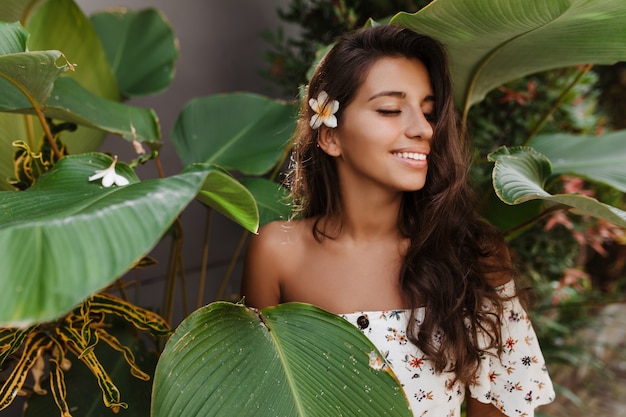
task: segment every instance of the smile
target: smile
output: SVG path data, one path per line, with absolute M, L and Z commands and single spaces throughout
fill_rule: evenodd
M 413 160 L 424 161 L 427 159 L 427 155 L 422 153 L 406 152 L 396 152 L 398 153 L 393 153 L 393 155 L 405 159 L 409 159 Z

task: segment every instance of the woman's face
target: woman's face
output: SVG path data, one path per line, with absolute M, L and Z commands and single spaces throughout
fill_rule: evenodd
M 325 151 L 336 157 L 339 175 L 343 186 L 354 187 L 367 191 L 367 187 L 375 187 L 394 192 L 419 190 L 424 186 L 428 168 L 428 157 L 434 124 L 434 95 L 427 69 L 419 60 L 398 57 L 384 57 L 374 63 L 352 101 L 345 109 L 337 128 L 324 130 L 336 146 Z

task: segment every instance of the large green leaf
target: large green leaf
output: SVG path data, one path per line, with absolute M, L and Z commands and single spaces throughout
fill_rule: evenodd
M 250 175 L 260 175 L 271 169 L 278 161 L 295 127 L 294 109 L 293 105 L 252 94 L 238 93 L 226 95 L 218 95 L 192 100 L 183 110 L 176 121 L 172 134 L 172 141 L 184 164 L 199 163 L 212 163 Z
M 551 164 L 546 156 L 529 147 L 520 147 L 510 148 L 502 147 L 489 155 L 489 160 L 495 162 L 493 173 L 494 188 L 499 198 L 507 204 L 518 204 L 537 199 L 543 200 L 550 205 L 561 205 L 574 209 L 578 212 L 601 218 L 618 225 L 626 227 L 626 212 L 614 207 L 600 202 L 595 199 L 580 194 L 560 194 L 552 195 L 543 188 L 552 174 Z
M 28 37 L 28 32 L 26 32 L 18 22 L 12 23 L 0 22 L 0 55 L 24 52 L 25 51 L 26 41 Z
M 85 132 L 91 135 L 85 134 L 81 136 L 82 140 L 89 141 L 95 136 L 95 143 L 99 141 L 100 133 L 94 129 L 119 135 L 129 140 L 137 140 L 147 142 L 158 143 L 160 136 L 160 127 L 157 116 L 153 110 L 136 107 L 103 98 L 91 93 L 71 78 L 63 77 L 56 80 L 52 94 L 48 100 L 44 110 L 46 117 L 75 123 L 79 125 L 94 128 Z M 7 106 L 12 106 L 11 110 L 25 114 L 33 114 L 32 106 L 19 93 L 14 96 L 9 94 L 5 97 L 0 98 L 0 111 L 5 110 Z M 23 119 L 15 118 L 15 124 L 19 121 L 24 122 Z M 21 54 L 22 55 L 40 55 L 32 53 Z M 2 59 L 0 56 L 0 68 Z M 16 107 L 20 105 L 25 107 Z
M 30 50 L 59 50 L 63 52 L 71 63 L 76 64 L 76 70 L 69 75 L 94 94 L 110 99 L 119 100 L 119 95 L 114 74 L 109 64 L 102 44 L 90 21 L 73 0 L 49 0 L 40 6 L 26 23 L 26 28 L 30 34 L 28 45 Z
M 76 4 L 75 0 L 49 0 L 42 3 L 30 16 L 26 23 L 26 28 L 31 35 L 28 42 L 29 50 L 61 50 L 72 64 L 76 64 L 75 71 L 67 73 L 83 87 L 95 95 L 114 101 L 119 101 L 120 97 L 115 77 L 107 58 L 101 42 L 89 19 Z M 73 154 L 94 151 L 98 149 L 107 133 L 82 126 L 72 133 L 66 132 L 63 136 L 63 140 Z
M 61 77 L 55 83 L 53 93 L 48 102 L 45 114 L 56 119 L 74 122 L 80 125 L 95 128 L 122 136 L 126 139 L 157 143 L 160 138 L 160 127 L 158 119 L 153 110 L 136 107 L 103 98 L 93 94 L 83 88 L 73 79 L 66 77 Z M 87 134 L 81 138 L 88 142 L 91 138 Z
M 465 114 L 471 105 L 483 99 L 487 92 L 504 83 L 540 71 L 583 63 L 608 64 L 626 60 L 626 3 L 622 0 L 523 0 L 510 1 L 496 0 L 436 0 L 413 15 L 401 13 L 393 17 L 392 22 L 434 37 L 443 42 L 448 48 L 455 88 L 455 101 Z
M 168 342 L 157 365 L 153 390 L 152 417 L 265 416 L 412 416 L 407 401 L 399 384 L 392 373 L 374 369 L 369 365 L 370 355 L 380 355 L 364 334 L 340 317 L 306 304 L 291 303 L 263 309 L 259 312 L 236 304 L 217 302 L 201 308 L 185 319 Z
M 67 73 L 79 83 L 82 89 L 73 87 L 65 88 L 72 83 L 62 78 L 50 97 L 56 107 L 49 109 L 48 116 L 64 118 L 84 125 L 74 132 L 64 132 L 62 139 L 71 153 L 82 153 L 97 149 L 108 131 L 119 134 L 127 138 L 135 137 L 140 140 L 155 141 L 160 137 L 158 122 L 150 110 L 110 105 L 99 97 L 116 102 L 119 97 L 114 76 L 100 42 L 90 22 L 72 0 L 26 1 L 12 0 L 1 11 L 11 16 L 21 10 L 24 15 L 20 19 L 25 21 L 30 35 L 27 42 L 31 53 L 23 59 L 35 59 L 41 54 L 38 50 L 60 50 L 72 64 L 76 64 L 75 71 Z M 34 150 L 43 134 L 38 121 L 33 122 L 32 116 L 16 115 L 1 115 L 0 149 L 11 150 L 11 141 L 22 140 L 29 143 Z M 15 89 L 5 88 L 6 81 L 0 87 L 3 92 L 0 102 L 4 103 L 8 101 L 10 105 L 0 105 L 5 110 L 19 109 L 23 112 L 30 112 L 31 103 Z M 12 175 L 12 151 L 0 153 L 0 189 L 9 189 L 6 179 Z M 40 70 L 39 65 L 25 67 L 28 72 L 26 79 L 30 83 L 49 83 L 49 78 L 31 72 Z M 46 97 L 51 91 L 44 91 L 42 97 Z M 67 63 L 59 60 L 61 65 Z M 17 62 L 18 67 L 23 63 Z M 84 89 L 92 94 L 87 94 Z
M 129 269 L 156 244 L 177 216 L 198 192 L 206 176 L 206 170 L 194 170 L 171 177 L 139 182 L 130 168 L 118 163 L 118 172 L 130 180 L 132 184 L 121 187 L 104 188 L 97 182 L 89 182 L 88 178 L 95 170 L 109 167 L 112 158 L 102 154 L 85 154 L 63 158 L 31 188 L 22 192 L 0 191 L 0 251 L 4 255 L 0 266 L 0 291 L 3 295 L 3 301 L 0 305 L 0 326 L 23 325 L 34 322 L 49 321 L 69 311 L 92 293 L 106 286 Z
M 154 9 L 148 9 L 136 12 L 123 8 L 97 13 L 89 17 L 102 42 L 109 61 L 115 73 L 120 93 L 126 97 L 157 93 L 163 91 L 172 81 L 174 74 L 174 63 L 178 56 L 178 45 L 170 24 L 160 12 Z
M 0 21 L 10 22 L 23 21 L 27 20 L 28 14 L 35 10 L 37 6 L 46 0 L 2 0 L 0 3 Z
M 253 195 L 229 173 L 213 166 L 209 171 L 205 182 L 198 195 L 198 200 L 211 207 L 242 226 L 249 231 L 254 233 L 258 230 L 259 224 L 259 212 Z
M 626 129 L 599 136 L 582 136 L 563 133 L 537 136 L 528 144 L 551 160 L 553 174 L 568 174 L 583 177 L 592 181 L 605 183 L 621 191 L 626 193 Z
M 258 206 L 259 214 L 259 225 L 261 226 L 275 220 L 286 220 L 290 218 L 292 208 L 287 189 L 276 182 L 261 178 L 245 178 L 240 181 L 252 194 Z
M 17 23 L 8 24 L 0 22 L 0 92 L 0 111 L 11 111 L 24 108 L 32 108 L 34 104 L 42 108 L 52 91 L 54 81 L 65 68 L 56 66 L 56 61 L 62 54 L 58 51 L 26 52 L 26 41 L 29 34 Z M 0 189 L 10 189 L 6 179 L 13 176 L 12 156 L 15 151 L 11 144 L 14 140 L 28 140 L 29 127 L 33 127 L 32 118 L 25 116 L 1 113 L 0 118 Z M 33 149 L 39 141 L 39 134 L 37 139 L 33 138 L 29 141 Z
M 61 53 L 55 50 L 31 52 L 26 52 L 26 41 L 28 34 L 19 23 L 0 23 L 0 92 L 0 111 L 8 111 L 36 105 L 42 108 L 52 91 L 54 82 L 61 73 L 67 69 L 67 65 L 57 66 L 56 61 L 61 57 Z

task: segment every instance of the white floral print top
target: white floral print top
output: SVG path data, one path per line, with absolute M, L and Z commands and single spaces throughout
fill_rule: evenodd
M 497 289 L 504 297 L 511 297 L 504 302 L 502 325 L 503 352 L 500 359 L 490 354 L 485 354 L 476 377 L 476 384 L 469 387 L 469 394 L 483 403 L 491 403 L 508 417 L 532 417 L 536 407 L 554 401 L 554 392 L 535 333 L 526 312 L 515 295 L 515 284 L 511 281 Z M 362 330 L 379 350 L 403 386 L 413 412 L 414 416 L 460 417 L 461 404 L 464 400 L 466 387 L 458 382 L 452 385 L 453 373 L 436 373 L 422 352 L 407 339 L 406 332 L 409 315 L 409 310 L 391 310 L 393 311 L 359 312 L 341 315 L 347 320 Z M 424 315 L 424 308 L 417 310 L 416 318 L 418 326 Z

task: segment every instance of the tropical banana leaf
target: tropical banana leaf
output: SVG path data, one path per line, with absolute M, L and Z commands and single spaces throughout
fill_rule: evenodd
M 32 14 L 25 24 L 25 28 L 31 34 L 27 42 L 30 51 L 47 50 L 61 50 L 72 64 L 76 64 L 76 70 L 69 75 L 86 89 L 99 96 L 109 99 L 119 101 L 119 94 L 114 73 L 108 61 L 103 47 L 98 35 L 87 17 L 77 5 L 74 0 L 47 0 Z
M 252 194 L 257 204 L 260 218 L 259 219 L 260 226 L 275 220 L 286 220 L 290 218 L 292 208 L 287 189 L 278 183 L 262 178 L 245 178 L 240 181 Z
M 247 93 L 211 96 L 192 100 L 183 110 L 176 121 L 172 134 L 172 141 L 184 164 L 201 163 L 211 163 L 249 175 L 261 175 L 270 170 L 278 161 L 295 127 L 295 109 L 294 105 Z
M 89 20 L 72 0 L 61 0 L 33 2 L 9 0 L 0 11 L 12 16 L 20 10 L 25 14 L 21 18 L 30 34 L 26 42 L 29 50 L 22 59 L 31 59 L 31 66 L 12 58 L 10 63 L 28 72 L 26 78 L 30 83 L 39 82 L 50 88 L 49 78 L 31 72 L 41 70 L 32 61 L 48 50 L 61 51 L 67 60 L 56 59 L 58 65 L 75 64 L 74 71 L 66 73 L 73 79 L 59 78 L 52 92 L 42 87 L 38 89 L 40 99 L 39 104 L 47 103 L 46 116 L 77 123 L 80 127 L 74 132 L 64 132 L 62 139 L 72 154 L 96 151 L 107 132 L 118 134 L 128 139 L 135 139 L 156 143 L 160 137 L 159 123 L 153 111 L 118 104 L 119 94 L 115 78 L 100 41 Z M 12 176 L 12 142 L 16 140 L 28 142 L 34 150 L 43 134 L 39 122 L 28 115 L 16 114 L 12 115 L 1 115 L 0 162 L 0 189 L 10 189 L 6 179 Z M 7 81 L 0 77 L 0 87 L 4 93 L 0 99 L 0 110 L 20 111 L 25 114 L 32 113 L 32 105 L 21 90 L 5 88 Z M 21 34 L 21 52 L 27 51 L 24 42 L 25 32 Z M 8 48 L 4 43 L 5 38 L 0 38 L 3 42 L 2 48 Z
M 198 200 L 211 207 L 242 226 L 247 230 L 253 233 L 257 232 L 259 225 L 259 212 L 255 199 L 251 193 L 227 171 L 215 167 L 211 167 L 206 178 L 205 182 L 197 196 Z
M 0 92 L 0 111 L 12 111 L 23 108 L 43 107 L 52 92 L 54 81 L 65 68 L 56 64 L 61 55 L 59 51 L 26 52 L 27 48 L 26 43 L 28 34 L 19 23 L 0 23 Z M 26 116 L 3 113 L 0 116 L 0 189 L 10 189 L 6 179 L 14 176 L 12 158 L 15 150 L 10 143 L 16 140 L 27 140 L 34 124 L 31 116 Z M 34 149 L 39 140 L 41 133 L 36 139 L 31 137 L 29 142 Z
M 62 55 L 58 50 L 27 52 L 26 42 L 28 34 L 19 23 L 0 23 L 0 92 L 0 111 L 11 111 L 25 107 L 30 108 L 34 106 L 43 107 L 52 92 L 55 80 L 68 68 L 67 64 L 62 63 L 58 66 L 56 62 Z
M 30 189 L 20 192 L 0 191 L 0 250 L 3 254 L 3 260 L 0 264 L 0 291 L 3 295 L 3 301 L 0 305 L 0 326 L 22 326 L 31 323 L 52 320 L 68 312 L 88 296 L 109 284 L 128 270 L 156 244 L 178 215 L 197 194 L 207 175 L 206 169 L 194 168 L 175 176 L 139 182 L 132 170 L 123 164 L 117 164 L 117 172 L 131 182 L 128 186 L 104 188 L 97 182 L 89 182 L 88 178 L 97 170 L 106 168 L 113 162 L 109 156 L 95 153 L 64 157 Z
M 0 21 L 9 22 L 25 21 L 29 17 L 28 14 L 36 9 L 39 4 L 44 2 L 46 0 L 2 0 L 0 3 Z
M 99 142 L 94 137 L 98 138 L 100 133 L 106 132 L 116 134 L 130 140 L 135 140 L 157 144 L 161 137 L 159 121 L 155 112 L 151 109 L 139 108 L 103 98 L 90 92 L 70 77 L 61 77 L 55 83 L 53 92 L 47 103 L 45 114 L 55 119 L 73 122 L 79 125 L 94 128 L 87 131 L 90 135 L 85 134 L 81 136 L 83 141 L 90 142 L 94 148 Z M 71 147 L 74 142 L 70 134 L 67 143 Z M 71 148 L 74 154 L 76 148 Z
M 400 13 L 392 18 L 391 22 L 437 38 L 447 46 L 450 57 L 455 89 L 454 95 L 457 106 L 466 114 L 470 106 L 482 100 L 487 92 L 498 86 L 526 75 L 555 68 L 583 64 L 610 64 L 626 59 L 626 3 L 622 0 L 526 0 L 522 1 L 482 0 L 436 0 L 415 14 Z
M 577 194 L 551 194 L 544 188 L 553 174 L 550 160 L 544 155 L 529 147 L 517 147 L 513 148 L 501 147 L 488 156 L 489 160 L 496 163 L 493 170 L 493 182 L 496 193 L 501 200 L 507 204 L 514 205 L 537 199 L 542 200 L 549 206 L 561 205 L 565 208 L 570 208 L 581 214 L 586 214 L 603 219 L 620 226 L 626 227 L 626 212 L 615 207 L 600 202 L 593 198 Z
M 103 45 L 110 64 L 115 74 L 120 93 L 125 97 L 130 97 L 158 93 L 164 90 L 171 82 L 174 76 L 174 63 L 179 54 L 177 41 L 170 25 L 163 14 L 154 9 L 147 9 L 140 11 L 130 11 L 126 7 L 113 10 L 100 12 L 92 15 L 90 19 Z
M 100 135 L 104 132 L 116 134 L 130 140 L 135 140 L 157 144 L 160 137 L 160 127 L 156 113 L 152 110 L 132 106 L 99 97 L 85 89 L 73 79 L 68 77 L 63 77 L 56 80 L 44 110 L 44 115 L 50 118 L 74 123 L 78 125 L 93 128 L 88 131 L 91 135 L 83 135 L 83 140 L 99 143 Z M 0 98 L 0 111 L 11 111 L 15 113 L 34 114 L 33 107 L 20 90 L 14 89 L 15 94 L 8 93 Z M 42 54 L 52 54 L 52 52 L 32 53 L 17 54 L 21 57 L 28 57 L 30 62 L 38 59 Z M 42 95 L 42 90 L 47 84 L 34 91 Z M 17 133 L 19 125 L 10 131 Z M 2 57 L 0 57 L 0 71 L 2 71 Z M 15 122 L 26 122 L 16 117 Z M 0 79 L 0 89 L 4 80 Z
M 563 133 L 537 136 L 528 144 L 546 156 L 551 162 L 553 174 L 568 174 L 583 177 L 591 181 L 607 184 L 622 192 L 626 192 L 626 129 L 599 136 L 582 136 Z
M 267 416 L 413 416 L 399 383 L 389 368 L 375 369 L 370 364 L 371 354 L 376 358 L 380 354 L 364 334 L 340 317 L 307 304 L 289 303 L 256 311 L 239 304 L 216 302 L 198 310 L 183 321 L 166 345 L 156 368 L 152 399 L 152 417 Z

